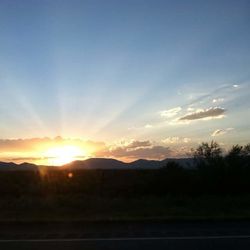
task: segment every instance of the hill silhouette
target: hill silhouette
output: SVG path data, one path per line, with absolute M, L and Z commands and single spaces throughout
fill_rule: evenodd
M 37 165 L 25 162 L 20 164 L 18 164 L 11 162 L 0 162 L 0 170 L 10 171 L 23 170 L 30 170 L 34 171 L 38 170 L 38 166 Z
M 109 158 L 90 158 L 90 159 L 79 161 L 81 160 L 74 161 L 70 163 L 63 165 L 57 168 L 64 169 L 70 169 L 74 170 L 75 169 L 158 169 L 166 165 L 168 162 L 173 161 L 184 167 L 192 166 L 193 159 L 189 158 L 170 158 L 159 161 L 155 160 L 151 160 L 141 159 L 128 163 L 120 161 L 115 159 Z M 29 163 L 24 163 L 18 164 L 11 162 L 0 162 L 0 170 L 10 171 L 19 170 L 28 170 L 37 171 L 39 167 L 46 167 L 53 168 L 56 166 L 41 166 Z

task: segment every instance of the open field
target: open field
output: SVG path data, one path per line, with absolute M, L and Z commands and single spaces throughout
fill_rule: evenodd
M 67 196 L 58 195 L 60 196 L 34 197 L 27 197 L 23 196 L 16 198 L 0 199 L 0 220 L 3 221 L 119 221 L 142 220 L 174 220 L 182 219 L 186 220 L 195 219 L 221 219 L 244 218 L 250 218 L 250 195 L 240 196 L 205 196 L 191 197 L 183 196 L 175 197 L 171 196 L 155 197 L 150 196 L 135 198 L 104 198 L 81 196 Z

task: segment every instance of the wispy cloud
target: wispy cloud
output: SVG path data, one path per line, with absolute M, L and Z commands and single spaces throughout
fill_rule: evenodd
M 205 94 L 199 96 L 199 94 L 197 98 L 192 98 L 192 100 L 189 104 L 189 106 L 192 105 L 200 105 L 206 103 L 208 103 L 212 100 L 213 103 L 217 102 L 221 102 L 225 99 L 220 96 L 224 96 L 231 95 L 236 91 L 234 90 L 238 88 L 241 86 L 237 84 L 231 85 L 233 84 L 226 84 L 228 85 L 223 85 L 211 91 L 212 92 L 204 93 Z M 197 96 L 197 93 L 194 93 L 190 95 L 193 96 Z
M 176 107 L 171 109 L 160 111 L 160 115 L 163 117 L 170 118 L 175 116 L 183 109 L 180 107 Z
M 227 128 L 225 129 L 218 129 L 214 131 L 211 135 L 213 137 L 214 137 L 226 134 L 227 133 L 230 131 L 234 130 L 234 128 Z
M 5 161 L 6 161 L 10 162 L 8 161 L 15 162 L 34 162 L 39 161 L 45 159 L 42 157 L 13 157 L 15 158 L 11 157 L 7 157 L 5 158 L 1 159 Z
M 226 110 L 222 108 L 216 107 L 215 108 L 211 108 L 204 110 L 199 110 L 196 112 L 190 114 L 184 115 L 185 116 L 179 118 L 179 121 L 185 121 L 185 120 L 189 121 L 201 119 L 208 119 L 217 118 L 221 118 L 223 117 Z

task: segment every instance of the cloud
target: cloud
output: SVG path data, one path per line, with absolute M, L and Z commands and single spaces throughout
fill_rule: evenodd
M 132 150 L 126 147 L 119 147 L 113 148 L 105 152 L 100 152 L 101 155 L 105 157 L 123 158 L 132 159 L 138 159 L 142 158 L 147 159 L 164 159 L 170 156 L 172 151 L 167 147 L 161 146 L 154 146 L 150 147 L 144 147 L 136 148 L 132 149 Z
M 147 129 L 148 129 L 153 127 L 154 126 L 150 124 L 147 124 L 143 127 Z
M 188 107 L 187 110 L 189 112 L 194 111 L 194 108 L 192 107 Z
M 28 162 L 47 166 L 54 156 L 46 155 L 46 153 L 50 148 L 63 146 L 66 145 L 72 145 L 80 147 L 84 152 L 86 151 L 87 155 L 80 155 L 75 158 L 78 160 L 86 159 L 86 157 L 104 157 L 115 158 L 126 161 L 130 161 L 143 158 L 145 159 L 160 160 L 170 157 L 176 157 L 184 154 L 182 147 L 191 140 L 190 138 L 184 137 L 179 137 L 169 137 L 161 142 L 155 142 L 148 140 L 124 140 L 114 143 L 108 144 L 104 142 L 92 141 L 77 139 L 69 139 L 60 137 L 52 138 L 44 137 L 46 138 L 16 139 L 0 139 L 0 161 L 12 161 L 17 163 Z M 172 150 L 170 149 L 168 143 L 177 147 Z M 162 144 L 164 142 L 167 144 Z
M 163 117 L 165 117 L 170 118 L 175 116 L 183 109 L 180 107 L 177 107 L 167 110 L 160 111 L 160 115 Z
M 150 141 L 132 141 L 131 143 L 126 146 L 126 148 L 132 149 L 132 148 L 147 147 L 152 145 Z
M 37 161 L 45 159 L 41 157 L 18 157 L 10 158 L 12 157 L 7 157 L 2 159 L 5 161 L 6 161 L 10 162 L 8 161 L 15 162 L 32 162 Z
M 123 141 L 107 146 L 105 150 L 99 151 L 97 151 L 95 155 L 98 157 L 108 157 L 115 158 L 127 161 L 129 161 L 143 158 L 144 159 L 153 159 L 157 160 L 164 159 L 170 156 L 171 156 L 172 152 L 168 147 L 160 145 L 155 145 L 150 141 L 144 141 L 134 140 L 129 142 L 127 141 Z
M 179 142 L 180 138 L 178 137 L 169 137 L 162 140 L 162 142 L 166 144 L 173 144 Z
M 226 133 L 225 130 L 219 129 L 215 130 L 211 135 L 213 137 L 220 135 L 222 135 Z
M 216 98 L 212 100 L 212 104 L 213 103 L 223 102 L 224 100 L 224 98 Z
M 150 129 L 154 127 L 152 124 L 146 124 L 143 126 L 132 126 L 127 129 L 129 130 L 137 130 Z
M 0 139 L 0 160 L 10 160 L 15 162 L 19 162 L 27 161 L 33 163 L 46 162 L 50 157 L 45 154 L 49 148 L 58 147 L 66 145 L 72 145 L 77 146 L 83 149 L 83 151 L 87 151 L 89 157 L 110 157 L 126 159 L 136 159 L 140 158 L 155 159 L 162 159 L 168 157 L 171 151 L 168 147 L 154 145 L 150 140 L 139 141 L 141 140 L 125 140 L 118 143 L 108 144 L 101 142 L 90 141 L 86 141 L 79 139 L 67 139 L 59 137 L 53 138 L 49 138 L 44 138 L 18 139 Z M 86 158 L 86 155 L 79 155 L 76 159 L 82 159 Z
M 216 107 L 215 108 L 211 108 L 204 110 L 199 110 L 193 113 L 185 115 L 177 120 L 182 121 L 189 120 L 187 121 L 202 119 L 220 118 L 222 118 L 226 110 L 222 108 Z
M 0 139 L 0 147 L 1 153 L 6 153 L 4 152 L 12 153 L 10 152 L 16 153 L 21 152 L 19 153 L 34 152 L 40 152 L 45 150 L 49 148 L 66 145 L 75 145 L 83 148 L 87 148 L 89 151 L 93 151 L 102 149 L 106 146 L 104 142 L 97 142 L 88 140 L 74 139 L 64 138 L 57 136 L 59 137 L 51 138 L 47 137 L 41 138 L 16 139 Z
M 192 140 L 190 138 L 184 137 L 185 138 L 179 137 L 169 137 L 162 140 L 162 142 L 166 144 L 171 144 L 184 143 L 188 143 Z
M 191 140 L 192 139 L 185 137 L 187 138 L 183 138 L 183 142 L 185 143 L 189 143 Z
M 211 104 L 211 100 L 214 103 L 219 103 L 223 101 L 227 100 L 227 101 L 231 99 L 235 93 L 235 90 L 239 89 L 241 86 L 237 84 L 230 84 L 232 83 L 224 85 L 218 87 L 218 88 L 212 90 L 212 91 L 206 93 L 202 92 L 204 93 L 195 92 L 190 95 L 192 96 L 189 96 L 190 102 L 183 106 L 182 105 L 183 109 L 185 106 L 194 106 L 209 105 L 210 102 Z M 218 97 L 220 96 L 223 96 L 223 98 Z
M 234 128 L 228 128 L 224 129 L 218 129 L 214 131 L 211 135 L 213 137 L 219 136 L 227 133 L 230 131 L 234 130 Z

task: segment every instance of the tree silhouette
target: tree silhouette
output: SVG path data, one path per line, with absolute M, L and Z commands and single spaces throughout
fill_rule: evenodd
M 213 166 L 218 165 L 220 165 L 222 160 L 222 150 L 217 142 L 213 141 L 209 142 L 211 143 L 204 142 L 195 149 L 197 150 L 193 150 L 194 164 L 195 162 L 196 167 L 201 168 L 202 168 L 213 165 Z
M 208 143 L 203 142 L 194 152 L 194 157 L 200 159 L 204 159 L 208 160 L 217 158 L 221 157 L 222 153 L 222 150 L 217 142 L 213 141 L 212 140 L 210 144 Z

